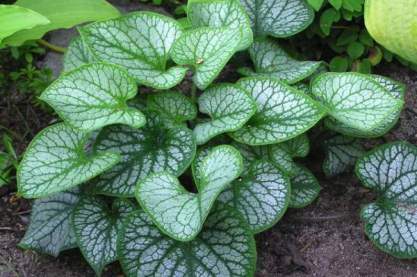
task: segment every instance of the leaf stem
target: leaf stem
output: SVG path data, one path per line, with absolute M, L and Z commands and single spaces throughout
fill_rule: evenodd
M 41 39 L 40 39 L 36 42 L 40 45 L 50 49 L 51 50 L 58 53 L 62 54 L 66 52 L 66 48 L 61 47 L 50 43 L 45 40 Z

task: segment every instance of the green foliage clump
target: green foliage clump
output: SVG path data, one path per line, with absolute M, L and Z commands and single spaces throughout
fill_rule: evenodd
M 43 92 L 40 98 L 54 109 L 63 121 L 46 128 L 35 137 L 26 151 L 17 172 L 19 194 L 27 198 L 36 198 L 29 228 L 19 246 L 57 256 L 61 251 L 78 247 L 98 276 L 107 264 L 119 261 L 126 276 L 187 276 L 200 275 L 227 276 L 252 276 L 256 269 L 256 253 L 254 235 L 275 225 L 288 209 L 305 207 L 316 199 L 321 188 L 313 173 L 297 160 L 308 156 L 310 148 L 307 132 L 320 122 L 328 129 L 339 133 L 340 138 L 327 141 L 327 159 L 325 167 L 330 176 L 351 168 L 360 152 L 353 137 L 364 138 L 380 136 L 389 131 L 396 122 L 404 103 L 403 87 L 387 78 L 356 73 L 328 73 L 321 62 L 295 60 L 274 39 L 289 37 L 304 30 L 313 21 L 313 10 L 302 0 L 287 1 L 270 0 L 259 3 L 255 1 L 220 0 L 215 1 L 193 1 L 188 3 L 186 24 L 153 12 L 136 12 L 117 18 L 80 27 L 80 36 L 73 40 L 64 59 L 64 73 Z M 228 83 L 215 83 L 235 54 L 248 49 L 253 64 L 238 69 L 245 76 L 236 81 L 226 74 Z

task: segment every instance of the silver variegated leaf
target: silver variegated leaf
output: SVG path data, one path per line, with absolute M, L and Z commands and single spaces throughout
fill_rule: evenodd
M 74 232 L 70 223 L 72 214 L 80 198 L 80 192 L 78 188 L 76 188 L 69 191 L 57 193 L 45 198 L 35 200 L 32 208 L 30 224 L 24 236 L 18 246 L 27 249 L 32 249 L 47 254 L 51 255 L 56 257 L 62 251 L 76 247 L 76 241 Z
M 38 134 L 32 141 L 28 147 L 24 155 L 17 171 L 17 183 L 19 194 L 27 198 L 35 198 L 42 197 L 74 187 L 91 179 L 110 168 L 120 161 L 120 157 L 118 154 L 107 152 L 89 155 L 84 150 L 89 139 L 90 135 L 74 129 L 63 123 L 59 123 L 46 128 Z
M 252 27 L 256 36 L 263 36 L 268 35 L 281 38 L 289 37 L 300 32 L 309 26 L 312 22 L 314 18 L 314 10 L 303 0 L 241 0 L 241 2 L 246 9 L 250 19 Z
M 319 104 L 303 93 L 273 78 L 257 77 L 242 78 L 237 84 L 250 94 L 257 104 L 257 111 L 253 117 L 246 123 L 244 127 L 235 132 L 231 133 L 232 138 L 239 142 L 251 145 L 263 145 L 279 143 L 293 138 L 305 132 L 312 127 L 324 116 L 325 112 Z
M 126 71 L 117 66 L 99 63 L 82 66 L 60 77 L 43 92 L 40 99 L 47 102 L 58 114 L 61 118 L 69 124 L 84 131 L 92 131 L 108 125 L 119 123 L 129 125 L 136 128 L 142 127 L 146 122 L 144 115 L 138 110 L 127 105 L 127 100 L 131 99 L 137 94 L 137 87 L 135 81 L 130 77 Z
M 198 99 L 199 109 L 201 113 L 208 114 L 211 118 L 211 120 L 206 122 L 197 124 L 194 129 L 194 136 L 195 134 L 197 144 L 204 144 L 212 138 L 223 133 L 235 131 L 239 129 L 253 116 L 256 111 L 256 104 L 252 98 L 242 89 L 238 86 L 231 84 L 221 84 L 219 85 L 213 86 L 206 90 Z
M 336 135 L 322 142 L 326 152 L 326 157 L 323 163 L 323 170 L 327 178 L 328 177 L 332 177 L 352 169 L 357 159 L 363 155 L 365 151 L 364 149 L 358 140 L 354 138 L 341 135 Z
M 417 258 L 417 252 L 417 147 L 405 142 L 395 142 L 378 147 L 358 160 L 356 167 L 356 171 L 357 175 L 365 187 L 375 191 L 378 195 L 376 202 L 369 204 L 362 209 L 361 216 L 365 223 L 365 232 L 378 248 L 398 258 Z
M 169 60 L 171 48 L 174 43 L 182 34 L 182 26 L 172 18 L 151 12 L 136 12 L 125 16 L 110 20 L 100 22 L 96 22 L 81 28 L 80 32 L 85 42 L 96 58 L 102 61 L 118 65 L 126 68 L 129 73 L 135 78 L 138 83 L 158 89 L 168 89 L 178 84 L 184 77 L 187 69 L 179 66 L 175 66 L 167 68 L 167 61 Z
M 255 233 L 263 231 L 271 227 L 278 222 L 285 212 L 290 201 L 290 180 L 273 164 L 265 160 L 259 160 L 251 164 L 251 168 L 239 178 L 232 183 L 229 188 L 222 193 L 219 197 L 219 201 L 227 204 L 233 207 L 243 215 L 251 230 Z
M 389 91 L 376 81 L 366 75 L 355 73 L 324 73 L 314 79 L 312 86 L 312 92 L 316 98 L 326 106 L 330 115 L 333 120 L 333 126 L 340 123 L 341 128 L 336 128 L 340 130 L 347 127 L 363 133 L 368 133 L 389 123 L 392 122 L 392 116 L 401 110 L 404 102 L 393 95 Z
M 188 1 L 187 11 L 189 22 L 195 27 L 201 27 L 205 26 L 212 27 L 226 27 L 236 29 L 241 33 L 241 38 L 238 47 L 240 51 L 247 48 L 253 43 L 253 34 L 251 28 L 251 24 L 248 16 L 246 13 L 245 9 L 238 0 L 199 1 Z
M 306 168 L 297 164 L 297 170 L 292 176 L 290 180 L 291 184 L 291 198 L 290 202 L 289 207 L 294 208 L 303 208 L 307 206 L 313 202 L 318 196 L 321 189 L 319 183 L 314 175 Z
M 153 174 L 141 181 L 137 184 L 136 197 L 141 206 L 150 216 L 154 222 L 162 232 L 177 240 L 184 241 L 189 241 L 195 238 L 200 231 L 215 201 L 220 193 L 235 179 L 242 173 L 242 158 L 239 152 L 235 148 L 225 145 L 214 147 L 201 162 L 201 164 L 195 167 L 196 171 L 194 178 L 196 182 L 197 193 L 192 193 L 188 191 L 181 185 L 176 177 L 171 174 L 165 172 Z
M 106 265 L 117 260 L 116 246 L 118 231 L 122 226 L 122 222 L 127 216 L 127 215 L 135 210 L 134 205 L 128 200 L 118 199 L 114 201 L 111 210 L 105 201 L 99 198 L 90 196 L 83 197 L 77 205 L 73 213 L 72 220 L 72 225 L 74 230 L 77 243 L 83 255 L 87 261 L 99 277 Z
M 93 190 L 97 193 L 113 196 L 126 197 L 133 197 L 136 183 L 153 173 L 160 172 L 168 172 L 176 176 L 181 175 L 191 163 L 196 151 L 196 146 L 192 131 L 184 127 L 177 126 L 169 129 L 162 126 L 155 125 L 149 120 L 145 128 L 139 129 L 135 129 L 128 126 L 116 125 L 105 128 L 99 135 L 94 146 L 95 151 L 99 153 L 104 152 L 113 152 L 118 153 L 122 156 L 122 161 L 112 168 L 94 180 L 94 186 Z
M 239 213 L 233 209 L 222 205 L 216 205 L 206 222 L 203 230 L 195 239 L 189 242 L 180 242 L 165 235 L 154 225 L 149 215 L 142 211 L 138 211 L 130 215 L 120 233 L 118 247 L 118 254 L 124 273 L 128 276 L 245 276 L 251 276 L 255 273 L 256 261 L 256 248 L 253 236 L 246 223 Z
M 240 31 L 236 29 L 224 27 L 223 28 L 205 27 L 198 28 L 186 31 L 180 38 L 175 41 L 171 54 L 172 58 L 177 64 L 184 65 L 188 65 L 193 67 L 194 71 L 193 81 L 199 89 L 203 90 L 209 86 L 212 82 L 220 73 L 223 68 L 237 50 L 237 47 L 240 41 Z
M 249 49 L 250 56 L 254 66 L 254 71 L 249 68 L 239 70 L 243 75 L 250 76 L 260 76 L 277 78 L 291 84 L 297 83 L 313 74 L 320 66 L 322 62 L 308 61 L 299 61 L 293 58 L 288 54 L 276 43 L 269 39 L 264 38 L 260 39 L 256 39 Z
M 79 36 L 73 39 L 69 45 L 63 59 L 63 71 L 68 72 L 83 65 L 90 63 L 96 62 L 96 60 L 91 52 L 86 45 L 82 40 L 83 39 Z

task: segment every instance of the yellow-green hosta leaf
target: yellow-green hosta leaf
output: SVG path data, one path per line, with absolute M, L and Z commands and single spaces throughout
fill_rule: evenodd
M 285 212 L 288 206 L 290 199 L 290 180 L 273 164 L 265 160 L 258 160 L 253 163 L 248 171 L 245 172 L 242 177 L 234 181 L 227 190 L 224 191 L 219 197 L 219 201 L 229 205 L 233 207 L 242 214 L 252 231 L 256 233 L 263 231 L 271 227 L 278 222 Z
M 417 150 L 416 146 L 410 144 L 405 142 L 396 142 L 381 146 L 372 151 L 359 159 L 356 165 L 356 173 L 363 185 L 370 189 L 375 191 L 378 195 L 376 202 L 369 204 L 362 209 L 361 216 L 365 223 L 365 231 L 367 235 L 376 245 L 380 249 L 398 258 L 417 258 L 417 252 Z
M 99 63 L 85 65 L 66 74 L 60 77 L 43 92 L 40 98 L 54 108 L 61 118 L 69 124 L 84 131 L 92 131 L 108 125 L 120 123 L 129 125 L 136 128 L 142 127 L 146 121 L 144 115 L 138 110 L 127 105 L 127 100 L 131 99 L 137 94 L 137 88 L 133 79 L 129 76 L 127 72 L 117 66 Z
M 313 202 L 318 196 L 321 189 L 318 181 L 315 176 L 311 172 L 311 171 L 304 167 L 296 164 L 296 170 L 290 179 L 291 185 L 291 198 L 290 202 L 289 207 L 294 208 L 303 208 L 307 206 Z
M 257 111 L 253 117 L 246 123 L 244 127 L 235 132 L 231 133 L 232 138 L 239 142 L 251 145 L 262 145 L 273 144 L 285 141 L 295 137 L 305 132 L 312 127 L 324 116 L 325 112 L 317 103 L 308 96 L 278 80 L 272 78 L 258 77 L 248 77 L 240 80 L 237 84 L 248 92 L 256 102 L 257 106 Z
M 193 27 L 201 27 L 205 26 L 210 27 L 227 27 L 237 29 L 241 32 L 241 39 L 238 47 L 240 51 L 249 47 L 253 41 L 253 36 L 249 18 L 244 8 L 239 0 L 218 0 L 214 1 L 208 0 L 193 0 L 188 2 L 187 12 L 189 21 Z
M 364 149 L 358 140 L 354 138 L 346 136 L 340 135 L 336 135 L 331 138 L 324 141 L 323 143 L 326 153 L 326 157 L 323 163 L 323 170 L 327 178 L 328 177 L 332 177 L 347 171 L 351 169 L 354 165 L 357 159 L 364 154 Z
M 199 89 L 203 90 L 211 84 L 213 80 L 217 77 L 223 68 L 236 51 L 240 40 L 240 34 L 239 30 L 225 27 L 221 28 L 207 27 L 201 27 L 196 29 L 188 30 L 174 43 L 171 54 L 172 58 L 177 64 L 184 65 L 188 65 L 193 67 L 194 71 L 193 81 Z
M 32 10 L 46 17 L 50 22 L 47 24 L 37 26 L 28 30 L 22 30 L 8 37 L 3 41 L 6 45 L 15 46 L 19 46 L 28 40 L 33 40 L 41 38 L 46 33 L 53 30 L 64 28 L 70 28 L 78 24 L 87 22 L 104 20 L 117 17 L 120 15 L 119 11 L 105 0 L 69 0 L 18 0 L 15 5 Z
M 42 15 L 30 9 L 29 9 L 15 5 L 0 5 L 0 45 L 3 39 L 19 31 L 32 28 L 39 25 L 44 25 L 50 23 L 49 19 Z
M 24 236 L 18 246 L 26 249 L 30 249 L 38 251 L 42 253 L 48 254 L 56 257 L 62 251 L 76 247 L 76 241 L 74 232 L 70 223 L 72 214 L 80 198 L 80 192 L 78 188 L 68 191 L 57 193 L 45 198 L 35 200 L 32 208 L 30 224 Z
M 238 86 L 231 84 L 222 84 L 213 86 L 208 89 L 199 97 L 198 102 L 200 112 L 210 116 L 212 120 L 197 124 L 194 129 L 194 136 L 195 134 L 197 144 L 203 144 L 207 142 L 212 138 L 223 133 L 235 131 L 239 129 L 253 116 L 256 111 L 256 103 L 245 91 Z
M 325 120 L 325 125 L 329 128 L 337 132 L 342 133 L 348 136 L 368 138 L 379 137 L 386 133 L 395 125 L 399 118 L 402 110 L 403 105 L 399 105 L 395 110 L 385 117 L 383 121 L 377 126 L 372 129 L 368 130 L 362 130 L 355 127 L 350 124 L 340 122 L 335 119 L 330 117 Z M 399 101 L 404 101 L 405 95 L 405 85 L 386 77 L 377 75 L 368 75 L 375 81 L 382 85 L 391 96 Z
M 178 84 L 184 77 L 187 69 L 185 67 L 175 66 L 167 68 L 167 64 L 173 44 L 182 34 L 182 26 L 172 18 L 151 12 L 137 12 L 119 18 L 101 22 L 96 22 L 80 29 L 81 34 L 85 42 L 96 58 L 102 61 L 119 65 L 126 68 L 129 73 L 135 78 L 138 83 L 158 89 L 168 89 Z
M 126 220 L 118 237 L 117 253 L 124 272 L 127 276 L 232 276 L 253 276 L 256 266 L 256 248 L 253 236 L 246 223 L 239 213 L 229 207 L 217 204 L 208 218 L 202 231 L 195 239 L 189 242 L 180 242 L 165 235 L 154 225 L 149 215 L 140 210 L 133 213 Z
M 269 35 L 275 37 L 282 38 L 289 37 L 304 30 L 306 28 L 311 24 L 314 18 L 314 10 L 303 0 L 241 0 L 241 2 L 246 9 L 250 19 L 252 27 L 256 36 Z
M 187 97 L 181 93 L 168 91 L 169 92 L 161 92 L 154 94 L 149 95 L 147 99 L 147 109 L 158 114 L 165 123 L 170 126 L 183 124 L 185 122 L 189 120 L 193 120 L 197 115 L 197 109 L 194 103 Z
M 415 0 L 398 0 L 394 1 L 386 0 L 365 0 L 364 10 L 365 24 L 368 31 L 373 38 L 380 44 L 390 51 L 409 61 L 417 64 L 417 6 Z
M 165 172 L 153 174 L 138 183 L 135 195 L 142 208 L 147 212 L 161 231 L 174 239 L 182 241 L 189 241 L 195 238 L 201 230 L 204 223 L 218 195 L 235 179 L 242 173 L 242 158 L 239 152 L 233 147 L 226 145 L 214 147 L 196 167 L 195 177 L 197 193 L 192 193 L 188 191 L 181 185 L 176 177 L 169 173 Z
M 294 59 L 285 52 L 278 44 L 271 40 L 263 38 L 264 39 L 256 39 L 249 49 L 250 56 L 254 66 L 254 71 L 249 68 L 242 68 L 238 71 L 246 76 L 260 76 L 277 78 L 291 84 L 297 83 L 313 74 L 320 66 L 322 62 L 306 61 L 299 61 Z
M 112 208 L 110 209 L 107 203 L 102 199 L 95 197 L 88 196 L 81 199 L 75 208 L 72 217 L 72 224 L 77 243 L 83 255 L 87 261 L 99 277 L 105 266 L 117 260 L 116 247 L 118 232 L 122 227 L 122 222 L 131 212 L 135 211 L 135 206 L 129 200 L 117 199 L 112 203 Z
M 355 73 L 324 73 L 315 78 L 312 84 L 312 93 L 328 110 L 329 115 L 334 119 L 346 126 L 364 132 L 369 132 L 385 124 L 391 120 L 390 116 L 402 109 L 403 104 L 403 100 L 394 97 L 389 91 L 373 78 L 363 74 Z
M 102 130 L 97 139 L 94 145 L 95 151 L 99 153 L 104 152 L 110 152 L 119 153 L 122 157 L 122 161 L 112 168 L 94 180 L 94 191 L 101 194 L 124 197 L 133 197 L 136 183 L 153 173 L 160 172 L 168 172 L 176 176 L 181 175 L 191 163 L 195 155 L 196 146 L 192 131 L 184 127 L 166 128 L 157 124 L 152 125 L 150 120 L 144 129 L 135 129 L 127 126 L 119 125 L 110 126 Z
M 73 39 L 69 45 L 63 59 L 63 71 L 68 72 L 85 64 L 92 63 L 97 61 L 91 52 L 82 40 L 83 39 L 79 36 Z
M 105 171 L 115 165 L 120 159 L 120 155 L 109 152 L 104 152 L 97 154 L 89 154 L 84 151 L 86 144 L 90 137 L 89 133 L 84 133 L 72 128 L 63 123 L 59 123 L 46 128 L 36 135 L 28 147 L 24 155 L 17 171 L 17 183 L 19 194 L 27 198 L 35 198 L 42 197 L 74 187 L 87 181 Z

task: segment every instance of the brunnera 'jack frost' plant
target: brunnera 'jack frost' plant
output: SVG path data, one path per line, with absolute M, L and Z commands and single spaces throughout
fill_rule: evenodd
M 320 186 L 313 174 L 296 160 L 307 156 L 310 149 L 307 131 L 323 119 L 325 126 L 336 133 L 324 143 L 327 155 L 324 168 L 327 175 L 332 176 L 349 169 L 363 153 L 357 138 L 375 137 L 384 134 L 396 123 L 403 104 L 404 88 L 388 78 L 350 73 L 318 73 L 321 62 L 303 62 L 292 59 L 272 38 L 288 37 L 302 30 L 311 23 L 313 12 L 303 1 L 266 0 L 262 2 L 229 0 L 193 1 L 188 4 L 188 17 L 180 23 L 172 18 L 151 12 L 136 12 L 111 20 L 90 24 L 79 29 L 81 36 L 73 40 L 64 58 L 64 72 L 40 97 L 56 111 L 63 122 L 48 127 L 38 134 L 29 146 L 18 169 L 18 193 L 27 198 L 36 198 L 29 228 L 19 246 L 57 256 L 61 251 L 78 247 L 98 276 L 109 262 L 119 261 L 126 276 L 249 276 L 254 274 L 256 261 L 254 235 L 271 227 L 280 219 L 288 208 L 302 208 L 313 202 L 320 192 Z M 410 240 L 398 241 L 398 237 L 380 228 L 380 221 L 396 224 L 395 219 L 387 219 L 387 213 L 401 217 L 409 205 L 407 188 L 395 183 L 394 193 L 404 189 L 404 197 L 400 198 L 383 189 L 383 201 L 366 209 L 364 213 L 368 236 L 398 256 L 415 253 L 414 244 L 408 247 Z M 213 83 L 235 53 L 248 49 L 255 69 L 248 67 L 239 70 L 245 77 L 233 83 Z M 368 160 L 361 160 L 357 170 L 367 185 L 378 188 L 387 184 L 374 179 L 377 171 L 368 172 L 368 165 L 379 161 L 371 155 Z M 185 77 L 188 72 L 192 72 L 190 91 L 176 87 Z M 397 232 L 410 231 L 416 225 L 405 223 L 408 229 L 401 228 Z M 408 170 L 410 159 L 404 156 L 404 170 Z M 151 88 L 145 94 L 143 86 Z M 386 205 L 377 210 L 379 203 Z

